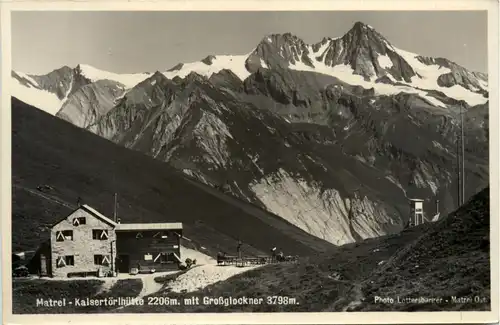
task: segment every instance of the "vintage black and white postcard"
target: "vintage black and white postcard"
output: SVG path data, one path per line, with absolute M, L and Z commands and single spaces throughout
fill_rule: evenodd
M 235 324 L 415 323 L 424 322 L 459 323 L 498 322 L 498 1 L 240 2 L 15 2 L 2 3 L 2 189 L 3 289 L 5 324 L 85 322 Z

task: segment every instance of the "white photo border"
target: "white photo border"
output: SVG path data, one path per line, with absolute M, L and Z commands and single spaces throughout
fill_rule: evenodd
M 5 324 L 66 324 L 70 323 L 89 324 L 99 323 L 134 324 L 360 324 L 473 323 L 498 323 L 499 299 L 499 274 L 498 270 L 499 248 L 498 232 L 499 228 L 499 146 L 499 88 L 498 77 L 499 73 L 498 56 L 499 49 L 498 0 L 438 0 L 434 1 L 416 0 L 349 0 L 327 1 L 316 0 L 302 1 L 198 1 L 184 0 L 162 1 L 98 1 L 22 1 L 0 2 L 1 18 L 1 71 L 0 148 L 0 178 L 1 182 L 0 197 L 2 240 L 2 262 L 5 267 L 11 265 L 11 102 L 10 94 L 11 70 L 11 11 L 34 11 L 38 10 L 51 11 L 322 11 L 327 10 L 402 11 L 419 10 L 423 11 L 484 10 L 488 11 L 488 58 L 490 114 L 490 192 L 491 219 L 490 228 L 491 250 L 491 311 L 479 312 L 338 312 L 276 313 L 197 313 L 141 314 L 75 314 L 53 315 L 12 315 L 12 282 L 10 269 L 4 270 L 2 278 L 3 293 L 2 306 Z

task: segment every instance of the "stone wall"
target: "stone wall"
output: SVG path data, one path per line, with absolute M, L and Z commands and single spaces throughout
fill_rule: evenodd
M 109 271 L 115 262 L 116 248 L 116 235 L 113 226 L 103 221 L 87 211 L 83 209 L 79 209 L 70 215 L 64 220 L 57 224 L 51 231 L 51 256 L 52 276 L 57 277 L 67 277 L 68 273 L 81 272 L 95 272 L 101 269 L 105 271 Z M 56 234 L 60 231 L 73 230 L 73 240 L 57 241 Z M 104 229 L 108 231 L 108 239 L 104 240 L 93 239 L 93 229 Z M 110 263 L 106 266 L 96 265 L 94 262 L 94 255 L 108 255 Z M 58 257 L 74 256 L 74 265 L 58 266 Z M 82 225 L 74 225 L 73 220 L 78 217 L 85 217 L 86 223 Z

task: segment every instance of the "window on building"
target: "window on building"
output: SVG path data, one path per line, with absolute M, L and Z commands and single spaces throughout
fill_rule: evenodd
M 74 256 L 72 255 L 69 255 L 65 256 L 61 256 L 57 257 L 56 262 L 56 266 L 59 268 L 67 266 L 74 266 Z
M 157 254 L 154 260 L 154 262 L 159 263 L 163 263 L 161 264 L 168 263 L 173 263 L 177 262 L 177 260 L 173 252 L 169 252 L 167 253 L 161 253 Z
M 56 241 L 60 242 L 65 241 L 73 240 L 73 231 L 71 230 L 64 230 L 62 231 L 57 231 L 56 234 Z
M 65 260 L 64 257 L 60 256 L 58 257 L 57 257 L 56 261 L 56 265 L 58 268 L 66 266 Z
M 92 234 L 93 239 L 96 240 L 107 240 L 109 237 L 108 230 L 102 229 L 93 229 Z
M 84 217 L 78 217 L 73 219 L 73 224 L 74 226 L 85 225 L 86 223 L 86 218 Z
M 168 233 L 165 231 L 158 231 L 160 232 L 156 232 L 153 236 L 155 238 L 167 239 L 168 237 Z
M 67 266 L 73 266 L 74 264 L 74 256 L 72 255 L 68 255 L 70 256 L 65 256 L 65 261 Z
M 94 255 L 94 264 L 97 265 L 101 265 L 106 266 L 110 265 L 111 261 L 110 256 L 108 255 Z

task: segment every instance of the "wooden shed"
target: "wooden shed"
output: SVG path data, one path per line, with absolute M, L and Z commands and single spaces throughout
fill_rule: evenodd
M 128 272 L 133 268 L 137 268 L 140 272 L 161 271 L 177 269 L 180 261 L 180 240 L 182 236 L 182 223 L 146 223 L 142 224 L 118 224 L 115 230 L 117 239 L 117 272 Z

